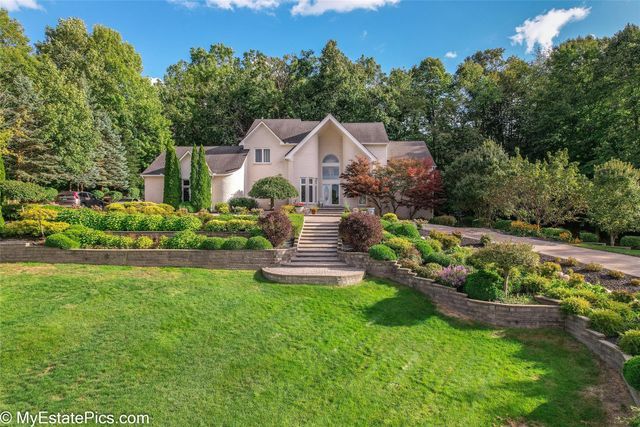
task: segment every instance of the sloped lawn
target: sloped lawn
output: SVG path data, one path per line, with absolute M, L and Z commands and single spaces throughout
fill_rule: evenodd
M 453 320 L 437 313 L 431 303 L 414 291 L 375 280 L 348 289 L 263 283 L 253 272 L 31 264 L 0 264 L 0 409 L 60 412 L 149 413 L 154 425 L 416 425 L 472 425 L 536 424 L 565 426 L 604 423 L 603 406 L 586 389 L 595 385 L 599 369 L 589 353 L 560 331 L 497 330 Z

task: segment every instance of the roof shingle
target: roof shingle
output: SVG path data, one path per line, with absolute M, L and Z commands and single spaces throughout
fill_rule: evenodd
M 208 166 L 214 174 L 227 174 L 238 170 L 243 164 L 249 150 L 239 146 L 205 146 L 205 156 Z M 164 175 L 165 152 L 163 151 L 141 175 Z M 176 152 L 179 159 L 183 157 L 187 152 L 191 152 L 192 147 L 188 146 L 176 146 Z

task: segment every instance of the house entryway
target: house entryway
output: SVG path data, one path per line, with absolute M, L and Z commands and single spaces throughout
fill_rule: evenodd
M 322 183 L 322 206 L 340 206 L 340 185 L 338 181 L 334 183 Z

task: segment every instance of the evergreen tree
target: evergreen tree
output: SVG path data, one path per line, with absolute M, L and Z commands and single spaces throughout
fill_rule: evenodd
M 4 162 L 2 155 L 0 155 L 0 182 L 4 181 L 6 178 L 6 173 L 5 169 Z
M 200 153 L 196 146 L 194 145 L 191 152 L 190 184 L 191 199 L 190 200 L 191 204 L 193 205 L 195 210 L 200 210 L 202 202 L 201 173 L 200 167 L 201 165 L 199 157 Z
M 180 167 L 175 148 L 174 146 L 168 147 L 165 155 L 164 176 L 164 184 L 163 199 L 164 203 L 168 204 L 177 208 L 181 201 L 181 191 L 182 189 Z
M 203 146 L 200 146 L 200 152 L 199 156 L 200 162 L 199 173 L 200 171 L 201 199 L 201 209 L 211 209 L 212 199 L 211 195 L 212 185 L 211 175 L 209 173 L 209 169 L 206 160 L 206 155 Z
M 95 161 L 95 182 L 97 186 L 120 189 L 124 189 L 128 187 L 128 181 L 129 171 L 127 166 L 126 151 L 122 143 L 120 138 L 115 131 L 109 116 L 105 113 L 97 110 L 94 114 L 94 122 L 96 130 L 100 135 L 100 141 L 97 149 Z

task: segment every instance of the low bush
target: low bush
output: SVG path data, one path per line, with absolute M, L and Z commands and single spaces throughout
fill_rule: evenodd
M 511 226 L 512 221 L 507 219 L 499 219 L 498 221 L 497 219 L 493 225 L 493 228 L 503 231 L 509 231 Z
M 431 230 L 429 236 L 429 237 L 438 241 L 441 243 L 444 250 L 447 250 L 459 245 L 461 244 L 461 239 L 456 236 L 452 234 L 443 233 L 435 230 Z
M 134 246 L 135 249 L 149 249 L 153 247 L 154 243 L 154 241 L 150 238 L 146 236 L 142 236 L 135 239 Z
M 435 263 L 440 265 L 444 267 L 447 267 L 453 264 L 453 262 L 452 258 L 448 255 L 444 253 L 439 252 L 435 252 L 433 253 L 428 255 L 427 259 L 423 261 L 427 263 Z
M 576 259 L 572 257 L 569 257 L 565 259 L 561 259 L 560 262 L 562 266 L 570 267 L 574 267 L 578 265 L 579 263 Z
M 631 286 L 640 286 L 640 279 L 636 278 L 632 279 L 631 279 L 628 284 Z
M 519 280 L 519 284 L 520 292 L 533 295 L 537 295 L 541 293 L 545 288 L 549 286 L 550 282 L 548 278 L 535 274 L 527 274 Z
M 222 247 L 225 241 L 225 239 L 221 237 L 208 237 L 204 239 L 203 239 L 200 245 L 200 249 L 211 250 L 218 250 L 222 249 Z
M 13 180 L 5 180 L 0 183 L 0 198 L 4 201 L 12 201 L 22 203 L 27 202 L 31 202 L 35 203 L 40 202 L 44 202 L 50 200 L 51 195 L 45 188 L 33 183 Z
M 585 231 L 581 231 L 580 233 L 579 231 L 579 239 L 584 242 L 597 242 L 599 241 L 598 236 L 594 233 Z
M 567 280 L 567 284 L 572 287 L 577 287 L 585 283 L 585 276 L 581 274 L 573 272 L 570 272 L 569 276 Z
M 562 309 L 565 313 L 586 316 L 590 312 L 591 308 L 591 303 L 587 300 L 583 298 L 576 296 L 570 296 L 562 300 L 560 305 Z
M 412 250 L 415 250 L 413 244 L 410 240 L 400 237 L 393 237 L 384 243 L 392 249 L 393 249 L 396 254 L 400 258 L 405 258 L 412 253 Z
M 614 301 L 625 303 L 630 303 L 635 299 L 635 295 L 632 293 L 628 291 L 622 290 L 614 290 L 609 294 L 609 298 L 613 300 Z
M 245 248 L 251 250 L 261 250 L 272 249 L 273 245 L 265 238 L 261 236 L 250 237 L 247 241 Z
M 224 202 L 218 202 L 220 203 L 216 203 L 214 206 L 215 211 L 221 214 L 227 214 L 231 211 L 230 206 L 228 203 Z
M 628 384 L 635 388 L 636 390 L 640 390 L 640 356 L 636 356 L 626 361 L 623 367 L 623 375 Z
M 487 219 L 476 218 L 471 221 L 470 225 L 475 228 L 491 228 L 492 226 L 492 221 Z
M 632 356 L 640 355 L 640 330 L 633 329 L 625 332 L 621 335 L 618 344 L 622 351 Z
M 429 256 L 430 255 L 435 252 L 433 246 L 426 241 L 422 239 L 421 239 L 414 241 L 414 246 L 419 253 L 423 261 L 423 262 L 427 260 Z
M 28 219 L 29 220 L 23 220 L 7 222 L 2 230 L 2 237 L 37 237 L 41 236 L 40 227 L 41 226 L 45 236 L 62 232 L 69 228 L 70 224 L 63 222 L 58 222 L 40 221 Z
M 636 249 L 640 249 L 640 236 L 625 236 L 620 239 L 620 245 L 630 247 Z
M 80 247 L 80 243 L 72 239 L 66 235 L 62 233 L 57 233 L 48 236 L 45 241 L 45 246 L 54 248 L 65 249 L 74 249 Z
M 282 205 L 279 209 L 285 213 L 288 214 L 295 212 L 295 206 L 290 204 L 285 204 L 287 205 Z
M 540 235 L 540 227 L 534 224 L 530 224 L 522 221 L 512 221 L 509 228 L 509 232 L 516 235 L 521 236 L 536 236 Z
M 483 234 L 480 239 L 480 243 L 482 246 L 486 246 L 491 243 L 492 243 L 492 237 L 486 234 Z
M 257 200 L 247 197 L 237 197 L 230 199 L 228 203 L 231 208 L 240 207 L 246 208 L 247 210 L 256 209 L 259 207 Z
M 164 217 L 161 227 L 162 231 L 178 231 L 193 230 L 191 231 L 199 230 L 202 226 L 200 219 L 195 216 L 191 215 L 184 215 L 182 216 L 170 216 Z
M 292 237 L 292 223 L 288 216 L 283 212 L 279 210 L 276 210 L 262 217 L 260 217 L 257 224 L 262 230 L 265 236 L 275 248 L 279 246 Z
M 238 236 L 234 236 L 226 239 L 222 246 L 222 250 L 238 250 L 245 249 L 248 239 L 244 237 Z
M 420 233 L 415 223 L 406 221 L 400 221 L 395 223 L 391 223 L 391 226 L 386 230 L 397 236 L 403 237 L 414 238 L 420 238 Z
M 139 224 L 139 231 L 161 231 L 163 225 L 164 217 L 159 214 L 153 214 L 151 215 L 145 215 L 141 222 Z
M 382 216 L 382 220 L 392 223 L 398 222 L 398 218 L 396 214 L 394 213 L 387 213 Z
M 182 211 L 184 213 L 193 213 L 195 212 L 195 208 L 193 206 L 190 202 L 181 202 L 178 206 L 178 211 Z
M 608 276 L 613 279 L 622 279 L 625 277 L 625 273 L 620 271 L 612 270 L 611 270 L 607 272 Z
M 614 337 L 625 329 L 625 321 L 620 314 L 610 309 L 596 309 L 591 311 L 590 317 L 590 321 L 591 328 L 603 334 L 608 337 Z
M 370 247 L 368 252 L 370 257 L 376 260 L 388 261 L 397 260 L 397 256 L 394 250 L 384 244 L 377 244 Z
M 479 270 L 467 276 L 463 289 L 469 298 L 486 301 L 494 301 L 502 298 L 504 294 L 502 290 L 503 278 L 495 272 L 487 270 Z
M 437 273 L 436 281 L 442 285 L 449 286 L 455 288 L 459 288 L 464 284 L 469 273 L 469 271 L 466 267 L 458 265 L 459 266 L 452 266 L 446 267 Z
M 589 272 L 599 272 L 603 270 L 603 266 L 601 264 L 595 263 L 589 263 L 584 266 L 584 269 Z
M 548 261 L 543 263 L 538 266 L 538 270 L 541 275 L 548 278 L 554 278 L 558 273 L 562 271 L 562 268 L 560 264 L 553 262 Z
M 436 263 L 426 263 L 425 265 L 416 267 L 415 271 L 419 277 L 421 277 L 435 280 L 438 276 L 438 273 L 443 270 L 444 267 Z
M 256 221 L 251 220 L 233 219 L 235 220 L 221 221 L 215 219 L 208 222 L 203 226 L 203 230 L 211 232 L 250 232 L 255 229 L 259 228 Z
M 163 247 L 167 249 L 195 249 L 199 248 L 205 236 L 198 235 L 194 231 L 190 230 L 184 230 L 177 233 L 163 242 Z
M 568 241 L 572 240 L 572 235 L 570 231 L 562 228 L 547 227 L 549 228 L 542 228 L 541 231 L 542 236 L 555 240 Z
M 454 226 L 458 223 L 455 217 L 450 215 L 441 215 L 439 216 L 435 216 L 428 221 L 432 224 L 448 226 Z
M 381 242 L 383 237 L 382 234 L 383 229 L 379 219 L 376 216 L 358 212 L 350 214 L 348 217 L 341 219 L 339 227 L 339 234 L 343 241 L 353 247 L 355 251 L 362 252 L 367 252 L 371 246 L 375 245 Z

